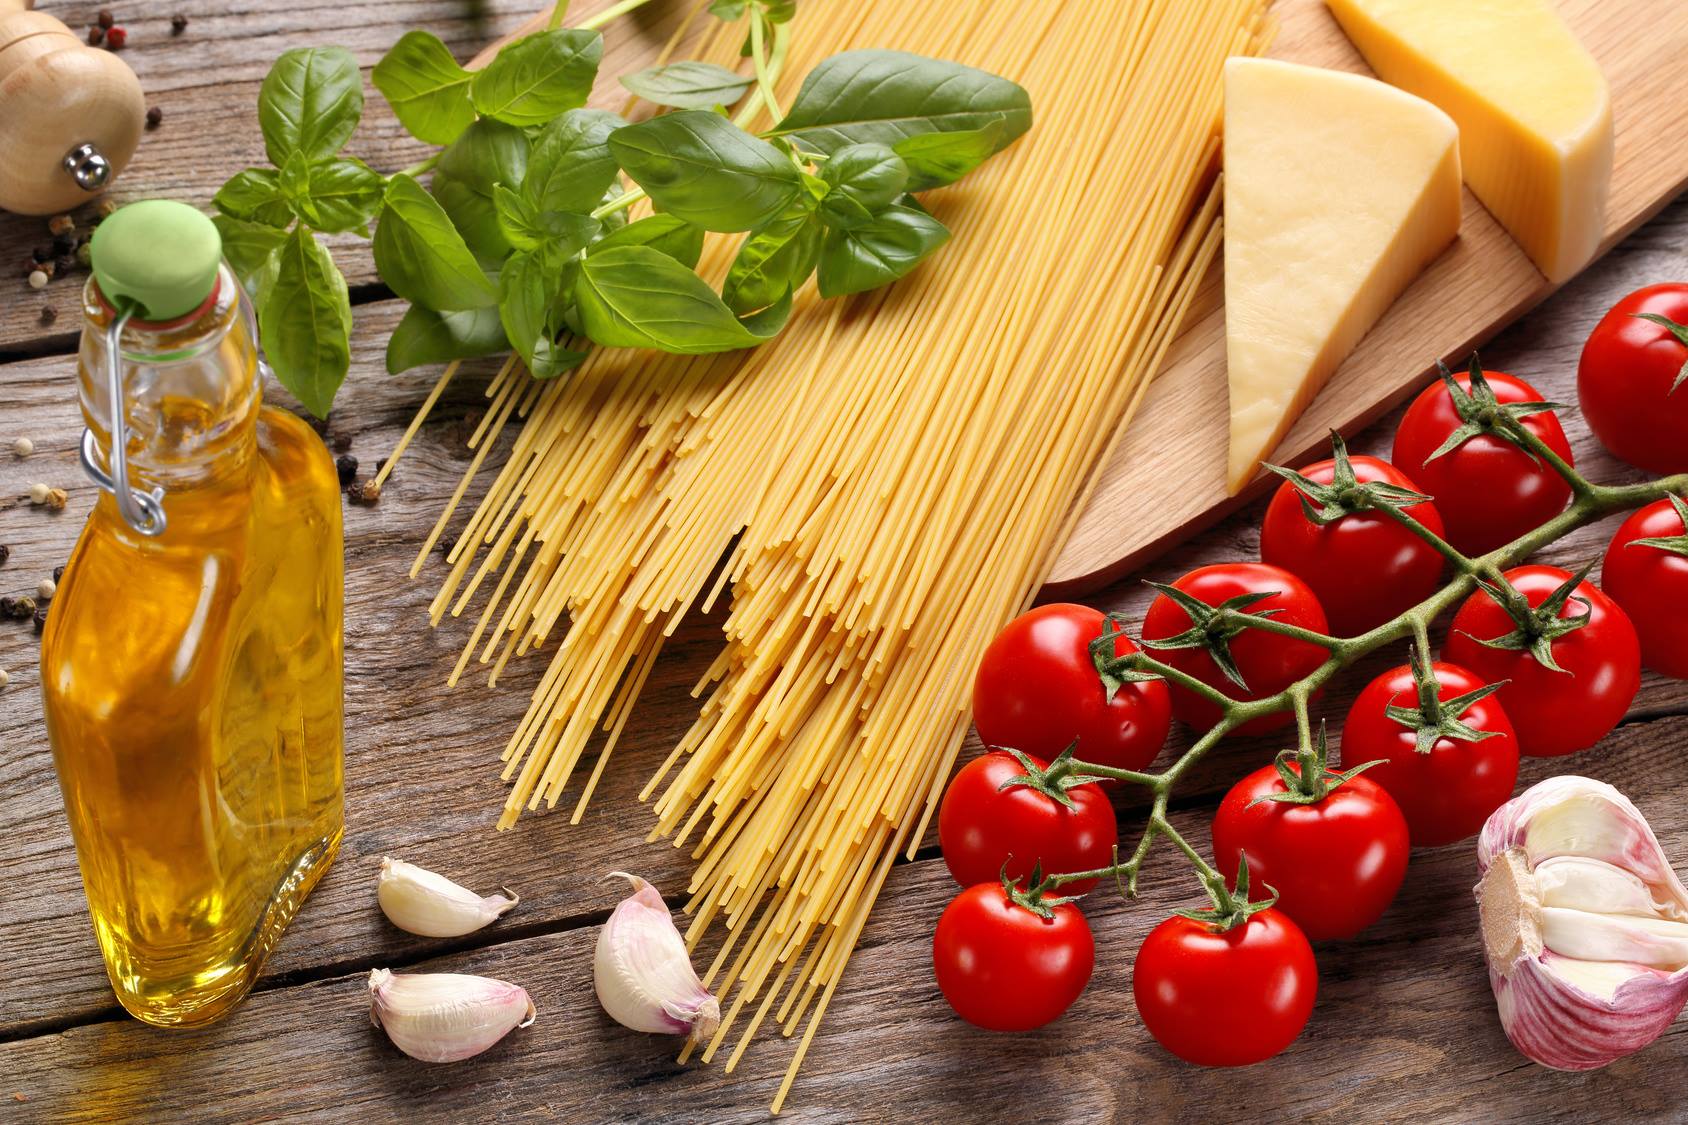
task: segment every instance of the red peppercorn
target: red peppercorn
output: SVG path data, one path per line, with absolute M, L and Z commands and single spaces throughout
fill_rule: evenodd
M 121 51 L 126 44 L 127 33 L 124 27 L 116 26 L 107 31 L 106 38 L 108 48 L 113 51 Z

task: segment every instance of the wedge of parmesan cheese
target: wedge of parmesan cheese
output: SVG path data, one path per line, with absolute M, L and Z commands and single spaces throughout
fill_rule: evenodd
M 1613 120 L 1607 84 L 1597 63 L 1546 0 L 1327 0 L 1328 7 L 1378 76 L 1441 107 L 1460 129 L 1463 173 L 1471 189 L 1552 282 L 1562 283 L 1588 263 L 1601 242 L 1614 153 Z
M 1234 58 L 1225 65 L 1224 167 L 1226 336 L 1230 409 L 1229 489 L 1233 494 L 1249 481 L 1308 402 L 1386 309 L 1457 234 L 1461 205 L 1458 133 L 1449 116 L 1426 101 L 1368 77 L 1264 59 Z

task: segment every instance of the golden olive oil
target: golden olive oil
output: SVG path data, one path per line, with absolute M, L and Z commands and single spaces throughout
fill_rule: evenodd
M 167 527 L 154 538 L 131 528 L 111 493 L 103 490 L 64 572 L 43 636 L 41 671 L 48 730 L 95 929 L 116 995 L 133 1016 L 157 1025 L 188 1026 L 218 1019 L 247 994 L 278 936 L 332 860 L 342 832 L 342 527 L 336 472 L 322 440 L 294 415 L 262 405 L 252 316 L 227 267 L 219 269 L 216 294 L 195 314 L 168 326 L 130 323 L 122 338 L 129 467 L 141 490 L 163 486 Z M 105 334 L 113 313 L 90 282 L 79 375 L 84 413 L 97 444 L 109 455 Z

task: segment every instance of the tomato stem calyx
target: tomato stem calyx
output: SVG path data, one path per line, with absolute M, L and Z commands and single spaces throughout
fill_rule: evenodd
M 1216 872 L 1202 872 L 1199 876 L 1212 904 L 1209 909 L 1173 911 L 1178 915 L 1206 925 L 1215 933 L 1223 933 L 1244 924 L 1254 915 L 1273 907 L 1279 898 L 1274 890 L 1268 885 L 1269 898 L 1250 902 L 1247 855 L 1243 853 L 1240 857 L 1234 891 L 1227 887 L 1226 880 Z
M 1249 608 L 1263 601 L 1280 595 L 1281 591 L 1259 591 L 1239 594 L 1213 606 L 1172 585 L 1146 580 L 1147 585 L 1164 595 L 1185 612 L 1191 622 L 1191 628 L 1171 637 L 1155 640 L 1143 639 L 1144 646 L 1157 650 L 1204 649 L 1230 682 L 1245 691 L 1250 691 L 1230 651 L 1229 641 L 1251 627 L 1245 618 L 1265 618 L 1281 613 L 1280 609 L 1263 609 L 1251 614 Z
M 1589 601 L 1573 593 L 1592 570 L 1596 560 L 1590 560 L 1554 590 L 1537 606 L 1531 607 L 1524 595 L 1503 578 L 1497 583 L 1480 578 L 1475 581 L 1512 619 L 1516 627 L 1510 632 L 1499 637 L 1487 639 L 1470 637 L 1485 647 L 1503 650 L 1528 651 L 1540 665 L 1551 671 L 1566 672 L 1553 658 L 1552 645 L 1555 640 L 1587 624 L 1593 611 Z M 1562 617 L 1561 612 L 1571 599 L 1583 605 L 1584 613 Z
M 1008 901 L 1047 921 L 1053 920 L 1055 908 L 1078 900 L 1079 895 L 1051 897 L 1046 893 L 1048 888 L 1040 864 L 1034 865 L 1023 890 L 1008 874 L 1009 861 L 1005 861 L 1000 874 L 1001 885 Z
M 1470 390 L 1462 388 L 1447 365 L 1438 360 L 1437 367 L 1462 425 L 1449 434 L 1445 441 L 1425 459 L 1426 463 L 1451 452 L 1471 438 L 1485 433 L 1505 440 L 1516 446 L 1538 464 L 1541 459 L 1534 438 L 1523 426 L 1522 419 L 1531 415 L 1569 408 L 1564 404 L 1546 401 L 1500 403 L 1483 373 L 1477 353 L 1473 352 L 1468 367 Z
M 1674 336 L 1679 343 L 1688 346 L 1688 327 L 1657 313 L 1642 312 L 1630 314 L 1634 317 L 1651 322 L 1664 328 Z M 1688 380 L 1688 360 L 1685 360 L 1666 395 L 1673 394 Z
M 1089 654 L 1104 688 L 1106 701 L 1111 703 L 1117 693 L 1125 684 L 1149 681 L 1162 678 L 1154 673 L 1138 670 L 1134 658 L 1136 654 L 1118 655 L 1116 650 L 1118 638 L 1125 635 L 1125 619 L 1122 614 L 1112 612 L 1105 615 L 1102 632 L 1089 643 Z
M 1634 539 L 1625 548 L 1640 546 L 1650 547 L 1688 558 L 1688 505 L 1681 496 L 1673 493 L 1667 497 L 1684 526 L 1684 534 L 1679 536 L 1665 536 Z
M 1009 779 L 998 786 L 999 793 L 1018 786 L 1030 788 L 1069 809 L 1076 807 L 1067 791 L 1075 787 L 1099 782 L 1105 779 L 1097 775 L 1075 771 L 1074 753 L 1078 744 L 1075 738 L 1047 768 L 1041 768 L 1027 754 L 1010 747 L 993 747 L 1012 755 L 1026 773 Z
M 1274 759 L 1274 766 L 1285 788 L 1283 791 L 1262 795 L 1249 802 L 1249 807 L 1267 802 L 1301 805 L 1312 805 L 1324 800 L 1330 792 L 1372 767 L 1383 763 L 1383 759 L 1368 761 L 1340 773 L 1328 767 L 1328 742 L 1325 722 L 1321 721 L 1316 736 L 1298 748 L 1288 748 L 1279 752 Z
M 1332 481 L 1323 485 L 1301 473 L 1287 467 L 1267 463 L 1262 466 L 1295 485 L 1303 513 L 1308 521 L 1319 527 L 1327 526 L 1353 513 L 1370 510 L 1407 507 L 1427 502 L 1431 497 L 1409 488 L 1384 481 L 1360 482 L 1354 470 L 1342 435 L 1334 429 L 1329 432 L 1333 456 Z
M 1417 645 L 1409 647 L 1409 659 L 1417 695 L 1417 705 L 1412 707 L 1390 704 L 1385 707 L 1385 716 L 1416 733 L 1416 753 L 1430 754 L 1441 739 L 1474 742 L 1497 736 L 1498 731 L 1476 729 L 1463 721 L 1462 716 L 1475 703 L 1497 692 L 1510 681 L 1503 680 L 1486 685 L 1444 701 L 1440 697 L 1440 684 L 1434 672 L 1427 650 Z

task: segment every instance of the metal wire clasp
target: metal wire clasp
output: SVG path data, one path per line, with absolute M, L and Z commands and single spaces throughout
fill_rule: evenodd
M 85 472 L 99 487 L 113 494 L 119 510 L 128 525 L 141 535 L 155 537 L 163 533 L 168 525 L 163 506 L 165 493 L 163 487 L 155 487 L 148 494 L 130 486 L 127 459 L 127 430 L 123 396 L 122 362 L 120 345 L 122 333 L 133 314 L 133 308 L 120 310 L 106 330 L 106 359 L 109 406 L 111 414 L 109 459 L 111 470 L 109 474 L 100 468 L 97 459 L 97 441 L 92 429 L 85 429 L 80 449 L 80 459 Z

